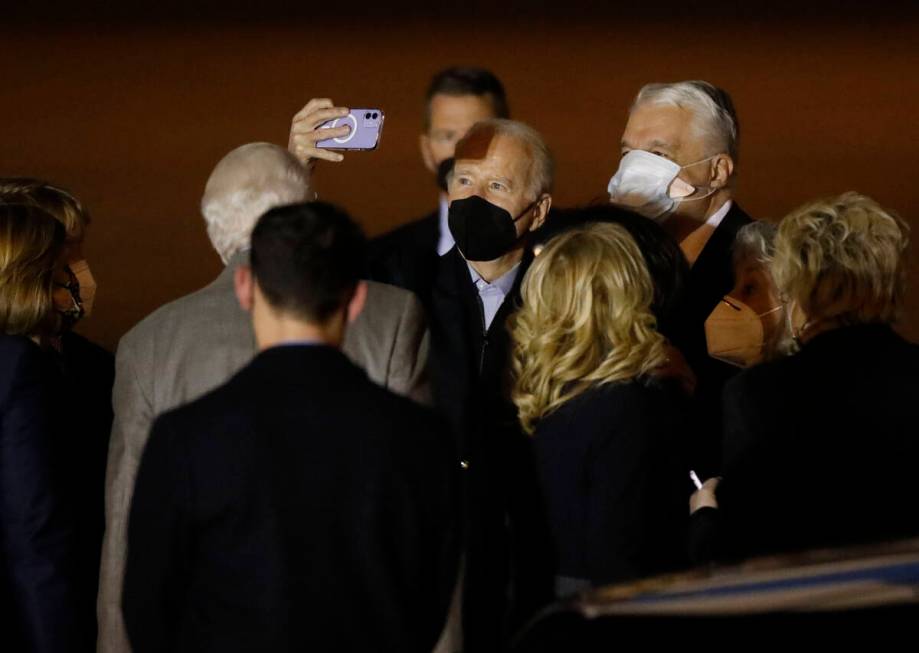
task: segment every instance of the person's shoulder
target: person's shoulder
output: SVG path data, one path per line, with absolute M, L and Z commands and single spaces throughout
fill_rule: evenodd
M 251 408 L 250 398 L 252 390 L 245 382 L 245 367 L 224 383 L 192 400 L 162 413 L 156 418 L 155 422 L 169 426 L 171 430 L 181 431 L 189 437 L 206 437 L 209 433 L 227 431 L 237 426 L 242 427 Z
M 227 314 L 241 311 L 236 303 L 231 284 L 222 275 L 204 287 L 166 303 L 149 314 L 123 335 L 119 343 L 119 349 L 192 329 L 198 326 L 206 328 L 221 320 Z
M 11 367 L 33 361 L 39 361 L 41 358 L 41 351 L 39 346 L 28 338 L 24 336 L 19 336 L 0 334 L 0 352 L 5 367 Z

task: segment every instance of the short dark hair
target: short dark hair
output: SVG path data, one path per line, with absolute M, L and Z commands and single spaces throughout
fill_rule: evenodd
M 430 83 L 425 98 L 425 132 L 430 128 L 431 118 L 431 101 L 435 95 L 466 96 L 464 95 L 487 96 L 491 102 L 496 118 L 510 118 L 510 112 L 504 88 L 499 79 L 490 71 L 482 68 L 462 67 L 451 67 L 435 74 Z
M 324 202 L 311 202 L 278 207 L 268 211 L 259 220 L 252 232 L 250 262 L 253 274 L 262 293 L 273 308 L 312 323 L 324 323 L 350 300 L 359 281 L 363 277 L 366 257 L 366 239 L 360 227 L 342 210 Z
M 543 244 L 553 237 L 568 230 L 590 223 L 605 222 L 621 225 L 635 241 L 644 259 L 655 286 L 652 311 L 658 322 L 657 331 L 675 343 L 680 340 L 685 308 L 689 266 L 677 242 L 657 223 L 640 215 L 614 205 L 597 203 L 592 205 L 571 209 L 552 209 L 543 226 L 534 235 L 533 244 Z

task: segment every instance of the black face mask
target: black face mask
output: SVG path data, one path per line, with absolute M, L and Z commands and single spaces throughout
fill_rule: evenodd
M 70 279 L 68 283 L 54 282 L 54 286 L 66 289 L 70 295 L 70 305 L 67 309 L 55 308 L 59 318 L 58 335 L 70 330 L 84 317 L 85 311 L 82 300 L 80 296 L 80 288 L 79 283 L 75 275 L 68 266 L 66 270 Z
M 444 192 L 448 192 L 448 176 L 452 171 L 455 159 L 451 157 L 444 160 L 438 165 L 436 173 L 436 179 L 438 187 Z
M 479 196 L 474 195 L 467 198 L 451 201 L 448 214 L 448 222 L 451 233 L 458 247 L 465 258 L 472 261 L 489 261 L 499 258 L 510 250 L 518 240 L 515 223 L 533 207 L 535 202 L 527 207 L 516 217 L 512 217 L 508 211 L 491 203 Z

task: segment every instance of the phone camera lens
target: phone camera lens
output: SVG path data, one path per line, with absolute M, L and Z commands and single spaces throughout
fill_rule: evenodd
M 365 119 L 370 119 L 371 117 L 371 113 L 369 112 L 368 111 L 365 115 Z
M 375 119 L 379 116 L 378 115 L 375 111 L 372 115 L 372 118 Z

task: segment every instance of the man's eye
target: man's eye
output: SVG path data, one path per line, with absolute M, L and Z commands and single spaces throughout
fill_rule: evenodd
M 651 153 L 657 156 L 658 156 L 669 159 L 669 156 L 665 153 L 658 150 L 652 150 L 652 152 Z
M 460 185 L 467 186 L 472 184 L 471 180 L 467 177 L 459 177 L 458 179 L 457 177 L 457 181 Z
M 622 150 L 621 153 L 620 158 L 622 158 L 630 152 L 632 150 Z
M 506 190 L 506 186 L 498 182 L 493 182 L 489 185 L 491 189 L 497 191 L 502 191 Z

